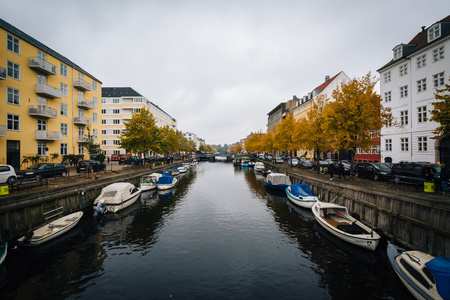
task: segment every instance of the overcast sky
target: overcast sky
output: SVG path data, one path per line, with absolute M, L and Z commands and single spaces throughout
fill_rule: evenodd
M 392 58 L 392 50 L 396 45 L 409 42 L 424 26 L 428 27 L 450 14 L 450 0 L 380 0 L 376 1 L 356 0 L 339 1 L 335 0 L 294 1 L 284 0 L 258 1 L 254 0 L 188 1 L 162 0 L 158 1 L 114 0 L 40 0 L 0 0 L 0 17 L 74 62 L 101 81 L 104 87 L 131 87 L 156 104 L 177 120 L 178 130 L 195 133 L 209 144 L 235 143 L 252 132 L 266 131 L 267 114 L 280 103 L 292 99 L 293 95 L 303 96 L 322 83 L 326 75 L 333 76 L 343 70 L 350 78 L 359 78 L 370 72 L 379 77 L 376 71 Z

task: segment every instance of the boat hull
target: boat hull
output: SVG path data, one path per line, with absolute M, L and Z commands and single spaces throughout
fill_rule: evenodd
M 108 212 L 112 212 L 115 213 L 128 207 L 135 203 L 138 198 L 139 198 L 141 191 L 141 189 L 137 189 L 139 190 L 137 191 L 129 196 L 129 197 L 120 203 L 106 203 L 106 207 Z
M 157 185 L 156 184 L 144 183 L 140 183 L 140 187 L 141 191 L 145 191 L 152 190 L 157 188 Z
M 308 209 L 311 209 L 314 203 L 316 203 L 318 200 L 317 196 L 303 197 L 305 199 L 302 199 L 299 197 L 292 194 L 289 187 L 287 187 L 285 191 L 288 198 L 291 202 L 300 207 Z
M 377 248 L 381 237 L 374 231 L 370 234 L 350 234 L 338 229 L 327 222 L 319 213 L 320 209 L 315 208 L 323 202 L 317 202 L 313 204 L 311 209 L 316 220 L 323 228 L 335 236 L 347 242 L 360 247 L 373 251 Z M 372 230 L 360 222 L 348 215 L 345 215 L 346 218 L 350 220 L 350 222 L 367 231 Z

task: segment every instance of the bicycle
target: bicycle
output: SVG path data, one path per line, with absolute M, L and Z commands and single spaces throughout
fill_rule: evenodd
M 443 188 L 442 184 L 439 184 L 437 188 L 437 189 L 439 192 L 440 193 L 446 196 L 450 196 L 450 184 L 448 184 L 447 191 L 445 195 L 443 192 Z

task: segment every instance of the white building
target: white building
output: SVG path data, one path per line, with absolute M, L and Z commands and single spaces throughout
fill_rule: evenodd
M 102 87 L 102 149 L 107 156 L 114 154 L 126 154 L 125 150 L 119 147 L 120 141 L 118 137 L 121 132 L 125 129 L 125 122 L 132 119 L 132 113 L 139 113 L 142 108 L 147 108 L 155 118 L 157 126 L 162 127 L 167 125 L 172 129 L 177 130 L 177 125 L 176 120 L 156 105 L 134 90 L 129 87 Z
M 196 149 L 198 150 L 201 144 L 202 139 L 198 138 L 196 134 L 188 132 L 184 132 L 186 133 L 183 133 L 183 136 L 190 141 L 190 140 L 194 141 Z
M 412 161 L 427 161 L 431 162 L 446 161 L 450 164 L 449 141 L 439 141 L 431 139 L 433 131 L 437 128 L 438 124 L 430 121 L 430 112 L 433 108 L 432 102 L 436 101 L 433 94 L 437 88 L 443 88 L 450 75 L 450 16 L 449 16 L 427 28 L 423 27 L 421 31 L 407 44 L 400 44 L 393 48 L 393 59 L 377 71 L 380 73 L 380 93 L 383 98 L 383 105 L 392 109 L 393 115 L 399 123 L 400 127 L 391 126 L 381 129 L 381 148 L 382 162 L 391 157 L 393 162 Z

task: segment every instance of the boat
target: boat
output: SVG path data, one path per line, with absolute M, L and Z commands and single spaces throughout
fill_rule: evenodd
M 145 175 L 141 177 L 140 185 L 141 191 L 156 189 L 158 180 L 162 175 L 163 174 L 157 173 L 153 173 L 149 175 Z
M 265 185 L 270 188 L 280 190 L 285 190 L 287 186 L 291 185 L 290 177 L 282 173 L 272 173 L 274 172 L 267 174 L 266 178 L 265 179 Z
M 262 172 L 262 171 L 265 167 L 263 162 L 256 162 L 254 168 L 254 170 L 258 172 Z
M 295 204 L 301 207 L 311 209 L 312 205 L 319 200 L 317 196 L 313 194 L 309 186 L 305 184 L 297 183 L 289 186 L 285 189 L 288 199 L 292 201 Z
M 138 199 L 141 192 L 141 188 L 136 188 L 133 184 L 125 182 L 118 182 L 109 185 L 103 188 L 99 196 L 95 199 L 94 204 L 95 205 L 103 199 L 106 206 L 108 212 L 112 212 L 115 213 L 131 205 Z
M 242 166 L 242 163 L 246 164 L 249 160 L 250 162 L 250 157 L 246 155 L 236 155 L 233 160 L 233 165 L 236 166 Z
M 186 173 L 188 169 L 186 166 L 181 166 L 177 168 L 180 174 L 182 173 Z
M 33 231 L 29 232 L 22 237 L 18 239 L 19 243 L 26 246 L 37 246 L 56 238 L 74 228 L 78 223 L 83 215 L 83 211 L 78 211 L 55 220 Z
M 254 168 L 255 164 L 255 162 L 251 161 L 248 162 L 248 167 L 250 168 Z
M 378 245 L 381 237 L 372 229 L 348 214 L 347 207 L 331 203 L 316 201 L 312 207 L 312 211 L 317 222 L 325 229 L 334 235 L 352 244 L 374 251 Z
M 250 159 L 248 158 L 242 158 L 241 161 L 241 166 L 244 167 L 249 167 Z
M 387 251 L 387 255 L 390 263 L 395 272 L 406 287 L 416 299 L 450 299 L 450 258 L 441 256 L 437 257 L 418 251 L 408 251 L 388 241 Z
M 272 171 L 268 168 L 266 167 L 261 171 L 262 175 L 266 177 L 268 174 L 272 173 Z
M 170 173 L 168 173 L 164 172 L 162 178 L 161 176 L 158 180 L 157 187 L 158 190 L 165 190 L 173 188 L 177 183 L 178 179 L 170 175 Z
M 105 216 L 107 213 L 107 208 L 104 199 L 101 199 L 94 208 L 93 215 L 94 218 Z
M 167 172 L 170 172 L 171 176 L 178 176 L 180 174 L 180 170 L 179 172 L 178 168 L 171 168 L 167 169 Z
M 5 261 L 7 253 L 8 244 L 9 243 L 5 241 L 5 242 L 0 245 L 0 265 Z

